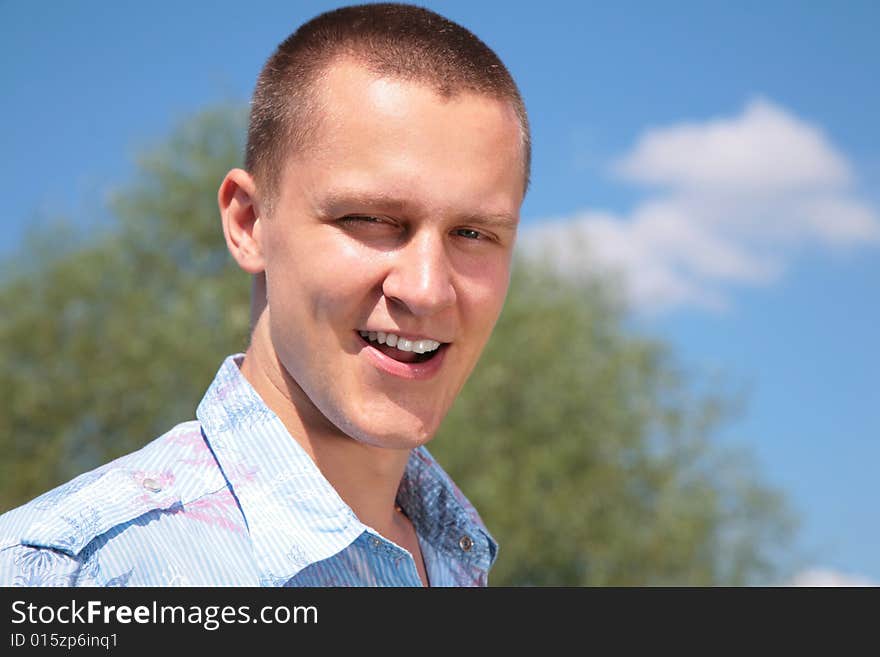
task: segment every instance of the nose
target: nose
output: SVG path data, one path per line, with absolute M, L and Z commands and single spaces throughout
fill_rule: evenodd
M 397 305 L 402 306 L 415 316 L 424 317 L 433 315 L 452 306 L 456 300 L 456 294 L 453 282 L 452 269 L 445 246 L 443 237 L 426 231 L 421 234 L 417 234 L 394 254 L 392 264 L 382 284 L 382 289 L 385 296 Z

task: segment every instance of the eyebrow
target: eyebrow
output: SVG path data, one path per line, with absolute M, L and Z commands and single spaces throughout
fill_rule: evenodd
M 332 214 L 337 207 L 351 205 L 367 207 L 377 207 L 393 209 L 399 211 L 415 209 L 415 205 L 410 202 L 391 195 L 379 193 L 368 193 L 352 190 L 333 190 L 324 194 L 318 206 L 325 214 Z
M 423 211 L 419 205 L 408 200 L 391 194 L 376 193 L 353 190 L 332 190 L 324 194 L 323 200 L 317 204 L 320 212 L 328 217 L 339 211 L 340 207 L 354 206 L 366 208 L 379 208 L 401 213 L 412 212 L 417 213 Z M 458 215 L 458 221 L 476 224 L 488 227 L 515 231 L 519 223 L 519 217 L 505 213 L 469 214 Z

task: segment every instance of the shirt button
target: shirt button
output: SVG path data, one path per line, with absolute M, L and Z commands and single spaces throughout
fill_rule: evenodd
M 473 546 L 473 541 L 469 536 L 465 535 L 460 538 L 459 543 L 460 548 L 464 551 L 467 552 L 471 550 Z
M 145 478 L 142 483 L 143 488 L 152 492 L 159 492 L 162 490 L 162 486 L 155 479 L 149 478 Z
M 381 546 L 381 542 L 377 537 L 373 537 L 371 540 L 373 547 L 377 548 Z

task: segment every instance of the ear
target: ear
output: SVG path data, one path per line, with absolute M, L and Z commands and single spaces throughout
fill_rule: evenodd
M 229 171 L 222 182 L 218 192 L 218 201 L 226 243 L 229 251 L 240 267 L 249 274 L 256 274 L 264 271 L 265 265 L 260 237 L 261 220 L 259 207 L 256 195 L 256 184 L 251 175 L 244 170 L 236 168 Z

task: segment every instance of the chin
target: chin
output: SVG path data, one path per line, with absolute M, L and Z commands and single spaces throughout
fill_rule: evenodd
M 434 436 L 439 428 L 439 419 L 433 419 L 427 422 L 417 417 L 404 412 L 399 412 L 392 415 L 384 415 L 380 418 L 360 418 L 337 425 L 348 435 L 359 442 L 377 447 L 391 449 L 413 449 L 428 443 Z

